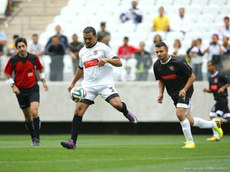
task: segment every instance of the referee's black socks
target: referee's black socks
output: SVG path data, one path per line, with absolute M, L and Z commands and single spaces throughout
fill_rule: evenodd
M 39 132 L 41 123 L 40 122 L 40 118 L 38 117 L 34 118 L 33 117 L 34 130 L 35 138 L 39 140 L 40 140 L 40 136 Z
M 25 121 L 25 125 L 28 131 L 31 136 L 32 140 L 35 136 L 35 135 L 33 123 L 32 121 Z
M 76 143 L 77 139 L 79 131 L 80 131 L 80 129 L 82 122 L 82 117 L 77 115 L 74 115 L 72 122 L 72 125 L 71 138 L 76 145 Z

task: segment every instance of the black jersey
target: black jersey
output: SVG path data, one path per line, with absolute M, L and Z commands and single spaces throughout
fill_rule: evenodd
M 180 91 L 183 89 L 192 73 L 192 69 L 183 58 L 174 56 L 170 56 L 170 57 L 166 63 L 162 63 L 159 59 L 154 63 L 154 72 L 156 79 L 156 80 L 160 80 L 163 81 L 164 84 L 169 95 L 173 98 L 179 97 L 178 96 Z M 193 85 L 187 90 L 186 97 L 191 97 L 193 93 Z
M 209 77 L 209 87 L 213 94 L 215 100 L 218 100 L 222 98 L 226 98 L 228 96 L 228 92 L 226 88 L 223 93 L 218 93 L 218 90 L 224 85 L 230 83 L 230 81 L 227 75 L 225 74 L 224 74 L 217 72 L 217 73 Z

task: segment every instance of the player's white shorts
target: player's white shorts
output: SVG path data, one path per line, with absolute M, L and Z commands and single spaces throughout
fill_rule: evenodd
M 116 90 L 114 86 L 115 85 L 98 85 L 100 86 L 82 87 L 86 90 L 87 94 L 85 98 L 81 102 L 91 105 L 91 104 L 95 104 L 94 103 L 95 98 L 99 95 L 105 100 L 108 102 L 113 98 L 115 97 L 119 97 L 119 95 Z
M 186 110 L 186 114 L 184 115 L 187 115 L 190 111 L 191 113 L 192 109 L 191 99 L 192 98 L 188 97 L 183 98 L 179 97 L 174 99 L 173 98 L 174 104 L 178 109 L 178 107 L 181 108 L 185 108 Z

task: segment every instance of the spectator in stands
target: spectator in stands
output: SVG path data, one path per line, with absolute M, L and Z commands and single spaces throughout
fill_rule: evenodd
M 190 25 L 189 21 L 185 16 L 185 9 L 183 8 L 179 8 L 179 15 L 178 17 L 174 17 L 172 20 L 171 25 L 171 29 L 174 31 L 182 32 L 184 34 L 188 31 L 190 30 L 189 24 Z
M 17 35 L 13 35 L 13 39 L 11 43 L 7 46 L 7 56 L 11 57 L 12 56 L 17 53 L 17 51 L 15 47 L 15 43 L 16 41 L 19 37 L 19 35 L 15 34 Z
M 50 68 L 50 81 L 63 81 L 63 75 L 64 65 L 63 60 L 65 53 L 65 46 L 60 40 L 58 36 L 54 36 L 53 38 L 52 36 L 52 43 L 48 45 L 46 54 L 50 55 L 51 59 Z
M 66 36 L 61 34 L 61 26 L 59 25 L 58 24 L 55 28 L 56 34 L 50 38 L 47 44 L 46 45 L 46 52 L 47 50 L 47 46 L 48 48 L 49 44 L 53 44 L 52 43 L 53 38 L 52 40 L 53 37 L 58 37 L 61 44 L 62 43 L 64 45 L 65 51 L 68 46 L 68 40 Z
M 84 45 L 83 43 L 78 41 L 78 37 L 77 34 L 73 34 L 72 37 L 72 41 L 69 46 L 69 53 L 72 58 L 73 68 L 73 70 L 74 74 L 75 74 L 79 64 L 79 52 Z
M 0 30 L 0 44 L 2 47 L 4 51 L 4 47 L 6 46 L 7 42 L 7 36 L 5 32 Z
M 166 32 L 170 31 L 170 21 L 168 17 L 164 16 L 164 7 L 160 7 L 159 10 L 159 16 L 155 17 L 153 21 L 153 31 L 158 32 Z
M 33 34 L 32 36 L 32 40 L 29 45 L 28 48 L 28 52 L 29 52 L 38 56 L 39 57 L 44 54 L 44 49 L 42 45 L 42 43 L 41 45 L 38 41 L 39 39 L 38 34 Z
M 208 61 L 211 60 L 215 63 L 213 64 L 215 64 L 219 63 L 220 59 L 220 55 L 224 54 L 223 50 L 222 49 L 220 44 L 218 43 L 219 39 L 218 34 L 213 34 L 212 36 L 212 40 L 209 46 L 204 52 L 205 53 L 203 54 L 208 53 L 209 56 Z
M 153 45 L 151 47 L 150 52 L 152 56 L 154 62 L 157 58 L 155 52 L 155 44 L 160 43 L 158 42 L 162 42 L 162 39 L 160 35 L 158 34 L 157 33 L 154 37 L 153 41 Z
M 173 48 L 171 51 L 171 54 L 175 56 L 183 56 L 181 57 L 185 56 L 185 53 L 181 47 L 181 43 L 179 39 L 177 39 L 174 41 Z
M 7 37 L 5 32 L 0 30 L 0 80 L 4 78 L 4 75 L 2 76 L 3 73 L 2 70 L 4 66 L 3 62 L 4 60 L 3 61 L 3 56 L 5 53 L 4 54 L 5 50 L 5 47 L 7 43 Z
M 98 41 L 101 42 L 102 42 L 109 46 L 110 37 L 110 33 L 107 31 L 106 30 L 106 23 L 105 22 L 101 22 L 100 26 L 101 28 L 101 30 L 97 33 Z
M 124 23 L 128 21 L 132 21 L 131 20 L 136 24 L 138 24 L 142 22 L 143 14 L 142 16 L 142 11 L 138 8 L 137 7 L 137 0 L 132 0 L 132 8 L 131 8 L 127 11 L 121 14 L 120 17 L 121 22 Z
M 136 68 L 136 80 L 139 81 L 147 81 L 148 79 L 148 72 L 151 67 L 153 62 L 152 59 L 151 54 L 145 50 L 145 44 L 144 42 L 140 42 L 140 47 L 138 52 L 134 54 L 136 55 L 134 56 L 137 61 Z
M 223 41 L 222 49 L 224 53 L 224 54 L 228 54 L 229 55 L 230 54 L 230 50 L 229 37 L 224 36 Z
M 229 17 L 225 16 L 227 17 L 224 17 L 224 25 L 219 28 L 219 38 L 222 40 L 225 35 L 226 37 L 230 38 L 230 24 Z
M 129 39 L 128 37 L 124 37 L 124 41 L 123 45 L 118 48 L 118 57 L 123 59 L 127 60 L 131 58 L 131 54 L 132 55 L 138 51 L 138 49 L 128 44 L 129 40 Z
M 202 76 L 202 66 L 203 60 L 202 58 L 203 54 L 201 48 L 201 42 L 203 41 L 194 40 L 192 41 L 192 45 L 187 51 L 187 55 L 190 57 L 191 61 L 192 68 L 194 73 L 196 77 L 197 82 L 198 81 L 202 81 L 203 77 Z
M 127 66 L 125 67 L 125 71 L 124 75 L 121 76 L 121 81 L 134 81 L 135 80 L 135 76 L 133 75 L 131 66 Z
M 0 56 L 1 56 L 4 54 L 3 45 L 0 44 Z M 0 57 L 0 58 L 1 58 L 2 57 Z M 0 63 L 0 65 L 1 65 L 1 64 Z

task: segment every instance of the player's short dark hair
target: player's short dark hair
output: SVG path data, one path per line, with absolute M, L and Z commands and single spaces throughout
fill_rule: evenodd
M 125 35 L 124 40 L 128 40 L 130 39 L 126 36 Z
M 160 43 L 156 43 L 155 46 L 157 48 L 159 48 L 163 46 L 166 50 L 168 50 L 168 46 L 163 42 L 158 42 Z
M 102 26 L 106 26 L 106 23 L 105 22 L 101 22 L 100 25 Z
M 84 35 L 85 34 L 88 34 L 92 32 L 95 37 L 96 35 L 96 31 L 93 27 L 89 26 L 87 27 L 83 30 Z
M 27 43 L 26 39 L 21 37 L 22 38 L 18 38 L 15 43 L 15 47 L 17 48 L 18 43 L 23 42 L 27 47 Z
M 223 18 L 225 19 L 223 20 L 229 20 L 229 17 L 227 16 Z

